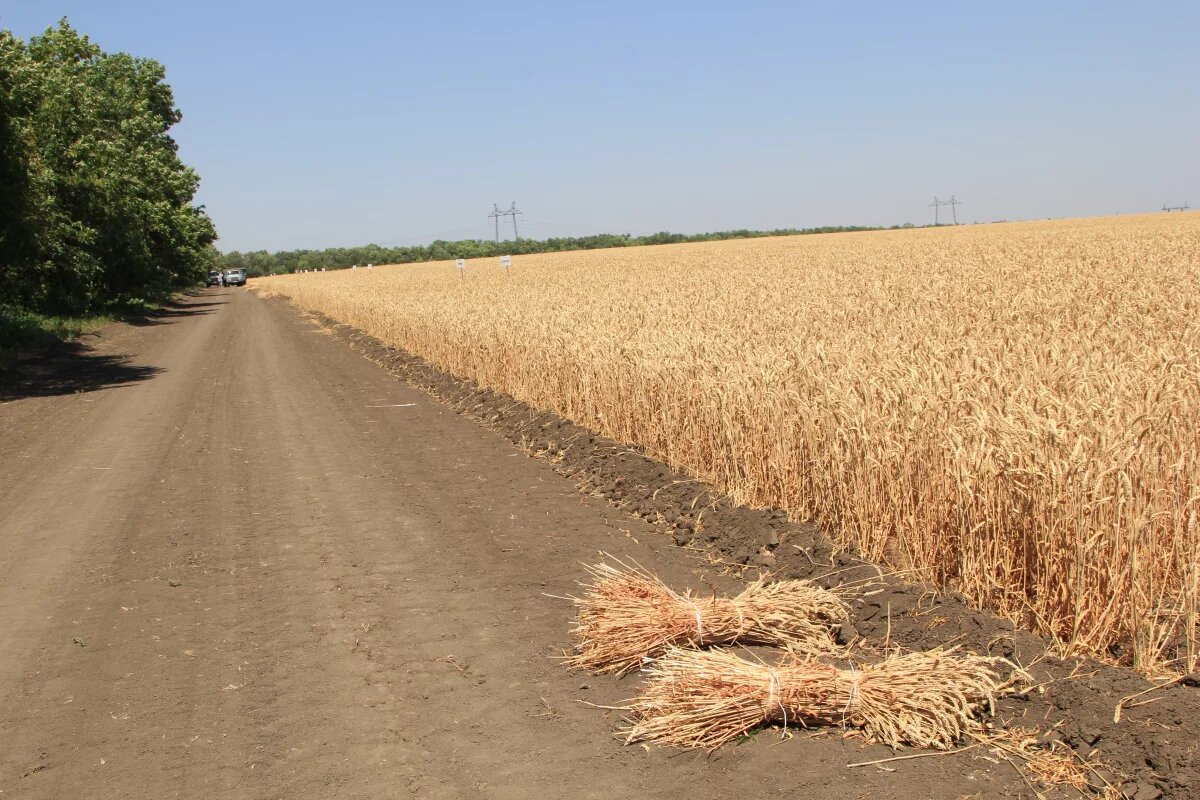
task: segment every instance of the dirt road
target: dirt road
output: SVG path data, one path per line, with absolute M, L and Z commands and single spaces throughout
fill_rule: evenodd
M 4 388 L 0 425 L 0 798 L 329 798 L 756 797 L 819 791 L 823 798 L 1032 796 L 1014 769 L 965 754 L 851 769 L 846 764 L 892 754 L 828 732 L 802 732 L 784 742 L 769 734 L 712 755 L 624 746 L 612 737 L 621 715 L 577 702 L 611 705 L 635 692 L 637 679 L 594 678 L 566 671 L 553 657 L 568 645 L 569 604 L 549 596 L 576 593 L 581 563 L 603 551 L 629 555 L 681 584 L 729 586 L 651 527 L 579 492 L 547 465 L 397 380 L 288 307 L 241 290 L 209 290 L 142 326 L 113 326 L 88 347 L 48 366 L 38 380 Z

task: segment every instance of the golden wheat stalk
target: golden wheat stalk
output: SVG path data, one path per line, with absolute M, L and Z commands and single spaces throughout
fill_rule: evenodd
M 606 562 L 586 567 L 594 580 L 582 598 L 572 598 L 576 606 L 576 621 L 572 631 L 576 640 L 575 653 L 567 658 L 568 665 L 594 673 L 625 674 L 674 645 L 702 647 L 737 643 L 782 645 L 813 656 L 838 651 L 831 629 L 846 618 L 846 607 L 836 594 L 807 581 L 789 580 L 768 583 L 763 575 L 735 597 L 697 596 L 686 590 L 682 595 L 642 568 L 619 563 L 620 568 Z
M 1059 638 L 1070 650 L 1105 657 L 1116 650 L 1143 671 L 1200 669 L 1200 408 L 1200 213 L 749 240 L 526 256 L 508 274 L 495 262 L 473 261 L 464 281 L 451 262 L 275 277 L 256 284 L 411 352 L 452 373 L 570 419 L 714 485 L 743 505 L 782 508 L 795 518 L 816 520 L 844 546 L 926 581 L 963 592 L 972 603 Z
M 633 721 L 623 732 L 627 742 L 650 741 L 676 746 L 712 749 L 772 721 L 787 726 L 835 725 L 860 730 L 867 739 L 894 747 L 905 745 L 946 750 L 981 726 L 980 717 L 991 710 L 994 700 L 1025 682 L 1024 673 L 1001 659 L 944 651 L 897 655 L 878 663 L 844 668 L 794 655 L 775 666 L 749 661 L 727 650 L 696 651 L 673 647 L 644 670 L 648 679 L 630 709 Z

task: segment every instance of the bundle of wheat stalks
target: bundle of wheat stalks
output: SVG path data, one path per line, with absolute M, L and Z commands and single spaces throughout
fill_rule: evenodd
M 838 651 L 831 629 L 846 618 L 846 607 L 836 594 L 806 581 L 790 580 L 767 583 L 765 577 L 758 578 L 736 597 L 695 597 L 689 591 L 681 595 L 642 568 L 617 562 L 621 569 L 605 562 L 586 568 L 595 580 L 583 598 L 572 598 L 577 607 L 576 625 L 572 631 L 577 640 L 576 652 L 566 660 L 569 665 L 595 673 L 625 674 L 674 645 L 703 647 L 731 643 L 780 645 L 804 656 L 830 655 Z
M 631 705 L 632 724 L 625 732 L 627 742 L 648 740 L 666 744 L 713 749 L 769 721 L 786 725 L 831 724 L 861 729 L 868 739 L 896 747 L 904 744 L 946 750 L 966 733 L 979 729 L 978 713 L 990 709 L 995 699 L 1016 689 L 1028 676 L 1005 660 L 947 651 L 897 655 L 878 663 L 844 669 L 803 656 L 791 655 L 775 666 L 752 662 L 724 650 L 699 651 L 672 647 L 644 670 L 648 678 L 638 699 Z

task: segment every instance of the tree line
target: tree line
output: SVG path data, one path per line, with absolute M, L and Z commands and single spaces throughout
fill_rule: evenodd
M 172 291 L 197 283 L 218 258 L 215 227 L 203 208 L 192 203 L 200 178 L 180 160 L 169 130 L 182 118 L 160 62 L 123 53 L 107 53 L 64 21 L 27 41 L 0 30 L 0 311 L 74 315 L 96 312 L 117 304 L 157 299 Z
M 243 268 L 251 276 L 289 273 L 303 270 L 348 268 L 353 265 L 409 263 L 463 258 L 467 259 L 565 251 L 762 237 L 876 230 L 880 228 L 860 226 L 827 226 L 801 229 L 791 228 L 762 231 L 742 229 L 689 235 L 664 232 L 643 236 L 624 234 L 605 234 L 577 237 L 561 237 L 497 242 L 475 239 L 452 241 L 437 240 L 428 245 L 399 247 L 384 247 L 374 244 L 355 247 L 268 252 L 264 250 L 248 252 L 232 251 L 221 255 L 223 268 Z

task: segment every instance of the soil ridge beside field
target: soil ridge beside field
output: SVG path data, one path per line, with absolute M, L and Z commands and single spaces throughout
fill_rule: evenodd
M 1193 798 L 1200 795 L 1200 675 L 1193 675 L 1144 696 L 1152 702 L 1123 709 L 1119 723 L 1113 718 L 1121 699 L 1155 686 L 1133 671 L 1084 658 L 1054 658 L 1052 641 L 1021 629 L 989 612 L 971 609 L 958 598 L 924 585 L 908 583 L 847 552 L 835 554 L 831 540 L 815 524 L 792 522 L 782 510 L 740 507 L 712 487 L 569 420 L 448 373 L 423 359 L 322 314 L 311 314 L 338 337 L 405 382 L 442 400 L 463 414 L 495 430 L 531 454 L 550 461 L 557 471 L 573 479 L 585 493 L 601 496 L 625 512 L 659 526 L 677 545 L 715 553 L 731 568 L 761 568 L 781 578 L 811 578 L 827 586 L 869 585 L 853 603 L 838 636 L 845 644 L 859 639 L 877 647 L 888 644 L 916 650 L 952 646 L 1007 657 L 1029 668 L 1042 690 L 1026 698 L 1007 698 L 997 710 L 1007 723 L 1040 730 L 1045 737 L 1069 745 L 1079 757 L 1107 765 L 1102 774 L 1131 798 Z

